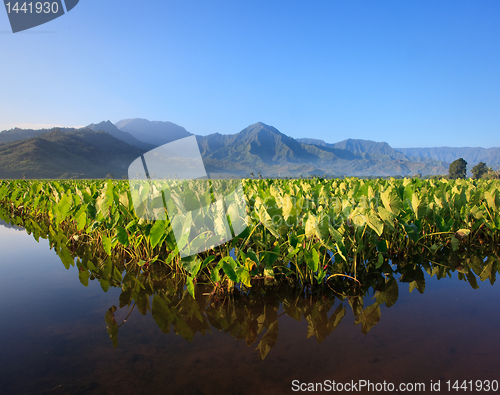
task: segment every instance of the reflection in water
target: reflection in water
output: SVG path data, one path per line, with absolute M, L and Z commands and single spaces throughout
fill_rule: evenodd
M 20 231 L 24 231 L 26 230 L 22 227 L 17 225 L 12 224 L 1 219 L 0 220 L 0 227 L 3 227 Z
M 77 236 L 70 237 L 43 224 L 35 224 L 29 220 L 21 224 L 36 238 L 48 238 L 51 247 L 55 250 L 66 269 L 76 265 L 81 285 L 88 286 L 90 281 L 98 281 L 104 293 L 113 288 L 122 290 L 115 304 L 108 309 L 105 315 L 107 331 L 114 346 L 118 345 L 119 334 L 135 309 L 143 315 L 151 314 L 158 327 L 165 333 L 173 332 L 191 342 L 197 334 L 206 335 L 213 328 L 255 348 L 263 361 L 278 341 L 281 320 L 287 316 L 297 321 L 307 322 L 304 337 L 313 338 L 320 344 L 333 333 L 350 309 L 355 325 L 359 325 L 362 333 L 367 334 L 381 320 L 381 306 L 391 307 L 397 302 L 402 284 L 407 283 L 410 292 L 416 290 L 423 295 L 426 285 L 426 274 L 441 280 L 453 277 L 456 273 L 459 280 L 466 282 L 476 290 L 483 281 L 495 282 L 498 265 L 498 254 L 490 248 L 464 252 L 440 251 L 380 265 L 366 265 L 362 271 L 359 267 L 356 280 L 346 276 L 332 277 L 325 287 L 297 287 L 293 277 L 288 284 L 277 283 L 270 279 L 255 282 L 251 288 L 232 289 L 230 293 L 215 293 L 213 287 L 202 284 L 195 286 L 195 299 L 187 292 L 184 275 L 165 267 L 150 265 L 140 266 L 120 255 L 107 256 L 94 249 L 90 240 Z

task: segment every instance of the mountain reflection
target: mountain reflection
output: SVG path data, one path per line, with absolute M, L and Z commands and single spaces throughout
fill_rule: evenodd
M 85 236 L 69 236 L 44 224 L 36 224 L 30 220 L 15 220 L 4 216 L 8 222 L 1 221 L 0 225 L 18 228 L 20 224 L 37 239 L 46 237 L 66 269 L 73 265 L 77 267 L 80 281 L 86 287 L 90 281 L 98 281 L 105 293 L 111 287 L 119 287 L 122 291 L 116 303 L 104 314 L 107 331 L 115 347 L 118 343 L 120 328 L 126 321 L 116 321 L 117 309 L 123 309 L 121 316 L 129 316 L 132 310 L 137 309 L 142 315 L 151 314 L 160 330 L 167 334 L 172 332 L 191 342 L 197 334 L 205 335 L 215 329 L 239 340 L 256 349 L 263 360 L 278 341 L 280 317 L 285 315 L 299 321 L 307 322 L 306 338 L 314 337 L 319 344 L 335 331 L 349 310 L 363 334 L 367 334 L 381 319 L 381 306 L 391 307 L 397 302 L 400 290 L 423 293 L 426 285 L 426 274 L 441 280 L 456 276 L 476 290 L 481 282 L 495 283 L 498 266 L 498 250 L 487 245 L 482 250 L 467 250 L 461 254 L 447 250 L 435 252 L 424 250 L 421 255 L 404 258 L 381 265 L 377 268 L 375 264 L 358 265 L 356 279 L 346 276 L 331 277 L 323 286 L 297 287 L 293 277 L 287 283 L 264 280 L 253 281 L 251 288 L 233 288 L 223 293 L 214 291 L 213 285 L 199 284 L 195 287 L 195 299 L 186 290 L 185 275 L 162 265 L 140 266 L 128 257 L 119 255 L 107 256 L 96 249 Z

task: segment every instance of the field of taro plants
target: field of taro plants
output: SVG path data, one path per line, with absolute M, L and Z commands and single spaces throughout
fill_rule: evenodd
M 284 285 L 309 290 L 330 290 L 342 296 L 352 295 L 357 289 L 369 287 L 380 290 L 394 279 L 393 274 L 401 271 L 399 266 L 420 265 L 419 274 L 408 278 L 410 288 L 423 292 L 423 271 L 442 277 L 449 275 L 450 268 L 458 268 L 460 278 L 477 287 L 476 279 L 495 281 L 497 260 L 483 259 L 489 253 L 498 251 L 500 239 L 500 182 L 491 180 L 426 180 L 414 179 L 394 180 L 327 179 L 317 178 L 308 180 L 261 179 L 241 181 L 245 195 L 248 227 L 236 237 L 226 243 L 195 255 L 181 259 L 168 215 L 165 220 L 150 221 L 138 218 L 134 210 L 133 198 L 127 181 L 97 180 L 38 181 L 18 180 L 0 180 L 0 218 L 13 224 L 22 226 L 37 239 L 46 237 L 67 268 L 77 265 L 81 282 L 85 285 L 91 279 L 98 279 L 105 291 L 110 286 L 125 286 L 126 281 L 137 281 L 139 275 L 144 280 L 157 268 L 182 278 L 186 291 L 194 297 L 198 289 L 210 290 L 207 294 L 226 294 L 237 290 L 244 293 L 256 288 L 278 288 Z M 197 188 L 189 188 L 190 194 L 174 198 L 197 200 Z M 190 217 L 186 219 L 196 225 L 196 218 Z M 129 273 L 134 273 L 134 280 L 127 277 Z

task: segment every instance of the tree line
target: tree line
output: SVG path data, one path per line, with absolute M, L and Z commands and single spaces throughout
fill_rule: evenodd
M 471 171 L 473 178 L 476 179 L 486 178 L 487 179 L 496 179 L 500 178 L 500 171 L 495 171 L 490 167 L 487 166 L 485 162 L 481 162 L 474 166 Z M 459 158 L 451 163 L 449 167 L 449 179 L 467 178 L 467 162 L 463 158 Z

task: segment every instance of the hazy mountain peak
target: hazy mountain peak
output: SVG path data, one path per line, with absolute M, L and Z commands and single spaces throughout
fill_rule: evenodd
M 155 146 L 158 146 L 186 137 L 193 135 L 184 128 L 171 122 L 155 121 L 151 121 L 141 118 L 134 118 L 132 119 L 125 119 L 117 122 L 115 125 L 121 131 L 129 133 L 137 139 L 146 142 Z

